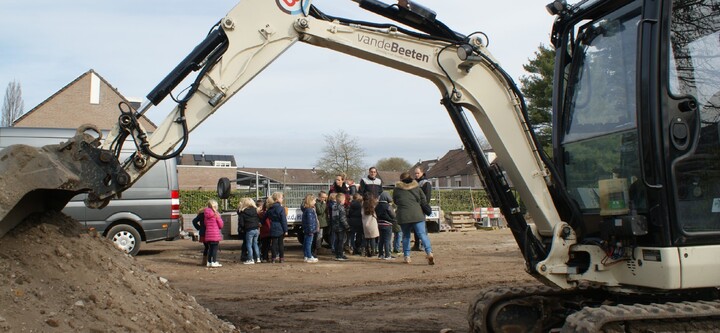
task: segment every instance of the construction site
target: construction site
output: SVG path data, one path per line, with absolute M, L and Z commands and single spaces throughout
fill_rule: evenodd
M 504 284 L 537 284 L 523 269 L 523 260 L 508 229 L 436 232 L 430 235 L 436 259 L 435 266 L 428 266 L 421 252 L 413 252 L 414 263 L 406 264 L 401 261 L 352 256 L 348 262 L 333 262 L 331 254 L 320 254 L 318 264 L 303 263 L 301 245 L 292 239 L 286 242 L 286 262 L 282 264 L 266 264 L 244 265 L 240 263 L 241 241 L 221 241 L 219 258 L 223 268 L 200 267 L 202 244 L 189 240 L 150 243 L 135 257 L 127 256 L 114 247 L 110 240 L 79 228 L 76 222 L 59 213 L 35 215 L 5 236 L 0 244 L 0 283 L 3 287 L 0 296 L 0 330 L 7 332 L 337 332 L 468 332 L 467 308 L 482 287 Z

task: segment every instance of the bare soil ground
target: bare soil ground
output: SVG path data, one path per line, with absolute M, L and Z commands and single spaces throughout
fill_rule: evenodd
M 171 285 L 166 279 L 151 272 L 142 264 L 120 251 L 107 239 L 81 231 L 78 222 L 60 213 L 46 213 L 32 216 L 0 240 L 0 332 L 238 332 L 236 328 L 220 319 L 195 301 L 192 296 Z
M 309 264 L 303 262 L 300 244 L 290 238 L 286 243 L 286 262 L 282 264 L 264 264 L 244 265 L 239 263 L 240 241 L 223 241 L 219 258 L 224 267 L 212 269 L 199 266 L 202 245 L 188 240 L 143 244 L 143 250 L 134 258 L 119 251 L 107 239 L 82 231 L 75 221 L 59 213 L 47 213 L 34 216 L 0 239 L 0 332 L 331 332 L 464 332 L 468 330 L 466 319 L 468 304 L 482 287 L 503 284 L 527 283 L 533 280 L 523 270 L 523 260 L 508 230 L 488 231 L 449 232 L 430 235 L 437 263 L 429 267 L 421 252 L 413 252 L 413 264 L 405 264 L 399 259 L 390 261 L 354 256 L 347 262 L 333 261 L 331 255 L 321 254 L 319 263 Z
M 144 266 L 169 280 L 171 285 L 194 296 L 199 303 L 221 318 L 230 322 L 243 331 L 260 332 L 438 332 L 442 331 L 465 332 L 469 329 L 466 319 L 469 303 L 483 287 L 502 284 L 506 285 L 523 284 L 534 281 L 524 270 L 523 260 L 509 230 L 445 232 L 429 235 L 437 263 L 429 267 L 422 252 L 412 252 L 413 264 L 404 264 L 400 258 L 389 261 L 350 255 L 350 262 L 336 262 L 330 254 L 319 255 L 320 262 L 313 264 L 304 263 L 300 244 L 290 238 L 286 242 L 286 262 L 282 264 L 264 264 L 244 265 L 239 261 L 241 241 L 223 241 L 220 246 L 219 261 L 225 266 L 213 269 L 200 267 L 202 244 L 186 240 L 147 244 L 135 259 Z

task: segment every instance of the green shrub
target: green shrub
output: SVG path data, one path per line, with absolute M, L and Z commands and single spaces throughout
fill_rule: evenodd
M 465 189 L 461 190 L 439 190 L 438 193 L 434 194 L 435 199 L 439 201 L 442 210 L 446 212 L 455 211 L 471 211 L 475 208 L 480 207 L 490 207 L 492 206 L 485 190 L 472 190 Z M 432 203 L 436 205 L 438 203 Z
M 194 214 L 207 205 L 207 201 L 211 199 L 218 201 L 221 210 L 224 208 L 224 204 L 223 200 L 219 199 L 216 191 L 188 190 L 181 190 L 180 194 L 181 214 Z M 230 196 L 227 200 L 227 210 L 234 210 L 237 208 L 240 198 L 247 197 L 255 198 L 255 192 L 248 192 L 232 191 Z

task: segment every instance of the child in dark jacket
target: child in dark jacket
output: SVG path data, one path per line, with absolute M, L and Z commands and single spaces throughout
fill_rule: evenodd
M 375 209 L 380 235 L 378 254 L 378 258 L 388 260 L 395 259 L 391 254 L 391 241 L 393 233 L 393 225 L 396 223 L 394 211 L 390 204 L 392 201 L 391 196 L 386 192 L 381 192 L 378 203 Z
M 347 221 L 344 205 L 346 200 L 344 195 L 338 195 L 336 199 L 336 204 L 332 211 L 333 231 L 335 235 L 335 253 L 336 257 L 335 260 L 343 261 L 349 259 L 344 254 L 343 247 L 345 236 L 350 227 Z
M 362 250 L 364 243 L 362 218 L 363 196 L 357 193 L 352 196 L 352 201 L 349 206 L 347 213 L 348 217 L 348 223 L 350 226 L 350 231 L 348 234 L 348 239 L 346 242 L 346 247 L 350 246 L 347 250 L 354 255 L 361 255 Z
M 316 199 L 311 193 L 305 196 L 301 209 L 302 211 L 302 228 L 304 236 L 303 248 L 304 252 L 304 262 L 309 263 L 314 263 L 319 262 L 317 258 L 313 256 L 312 252 L 313 244 L 313 239 L 318 231 L 319 230 L 317 214 L 315 208 Z
M 330 242 L 331 252 L 335 254 L 335 243 L 336 239 L 335 235 L 334 222 L 332 217 L 333 213 L 332 213 L 335 208 L 336 204 L 337 193 L 329 193 L 327 201 L 327 214 L 328 226 L 330 233 Z
M 260 263 L 260 251 L 258 245 L 260 219 L 257 212 L 257 208 L 255 202 L 250 198 L 242 198 L 240 201 L 240 205 L 238 209 L 238 229 L 243 228 L 245 235 L 244 245 L 247 252 L 247 259 L 242 263 L 249 264 Z
M 192 221 L 193 226 L 198 230 L 199 242 L 203 243 L 204 247 L 203 253 L 203 257 L 200 266 L 206 266 L 207 264 L 209 245 L 205 240 L 204 212 L 205 208 L 201 208 L 198 212 L 196 217 Z
M 282 205 L 284 197 L 282 192 L 276 192 L 271 195 L 272 204 L 265 214 L 271 221 L 270 227 L 272 263 L 277 263 L 275 262 L 284 263 L 284 236 L 287 235 L 288 230 L 287 221 L 287 217 L 285 209 Z

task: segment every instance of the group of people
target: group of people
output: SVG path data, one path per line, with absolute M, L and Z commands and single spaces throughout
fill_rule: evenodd
M 241 198 L 238 208 L 238 232 L 244 235 L 243 252 L 244 264 L 252 264 L 264 262 L 280 263 L 284 262 L 284 238 L 288 233 L 286 209 L 282 206 L 284 197 L 282 192 L 275 192 L 264 202 L 259 200 L 257 202 L 250 198 Z M 203 257 L 201 265 L 214 268 L 223 266 L 217 261 L 217 254 L 219 243 L 222 239 L 221 231 L 224 225 L 219 213 L 217 201 L 211 199 L 207 202 L 207 207 L 200 210 L 192 222 L 194 227 L 199 231 L 199 241 L 204 244 Z M 273 255 L 271 260 L 269 254 Z
M 304 263 L 315 263 L 319 261 L 317 255 L 324 234 L 329 234 L 331 250 L 337 261 L 349 260 L 345 253 L 389 260 L 395 259 L 392 253 L 399 253 L 400 242 L 405 263 L 411 263 L 411 250 L 425 250 L 427 263 L 433 265 L 435 261 L 426 229 L 426 215 L 430 215 L 429 206 L 431 185 L 420 168 L 416 168 L 414 174 L 407 172 L 402 173 L 391 197 L 383 188 L 375 167 L 371 167 L 367 176 L 361 180 L 359 186 L 349 185 L 344 174 L 337 175 L 328 192 L 320 191 L 317 195 L 307 194 L 302 203 L 302 222 Z M 253 264 L 263 262 L 284 263 L 284 238 L 288 232 L 286 209 L 282 205 L 284 199 L 282 192 L 275 192 L 264 202 L 242 197 L 238 207 L 238 227 L 245 236 L 242 255 L 244 264 Z M 192 222 L 200 232 L 200 240 L 204 245 L 202 265 L 209 267 L 221 267 L 217 260 L 217 254 L 223 222 L 218 213 L 216 200 L 209 200 L 206 208 L 202 209 Z M 415 234 L 415 246 L 410 247 L 410 234 Z

